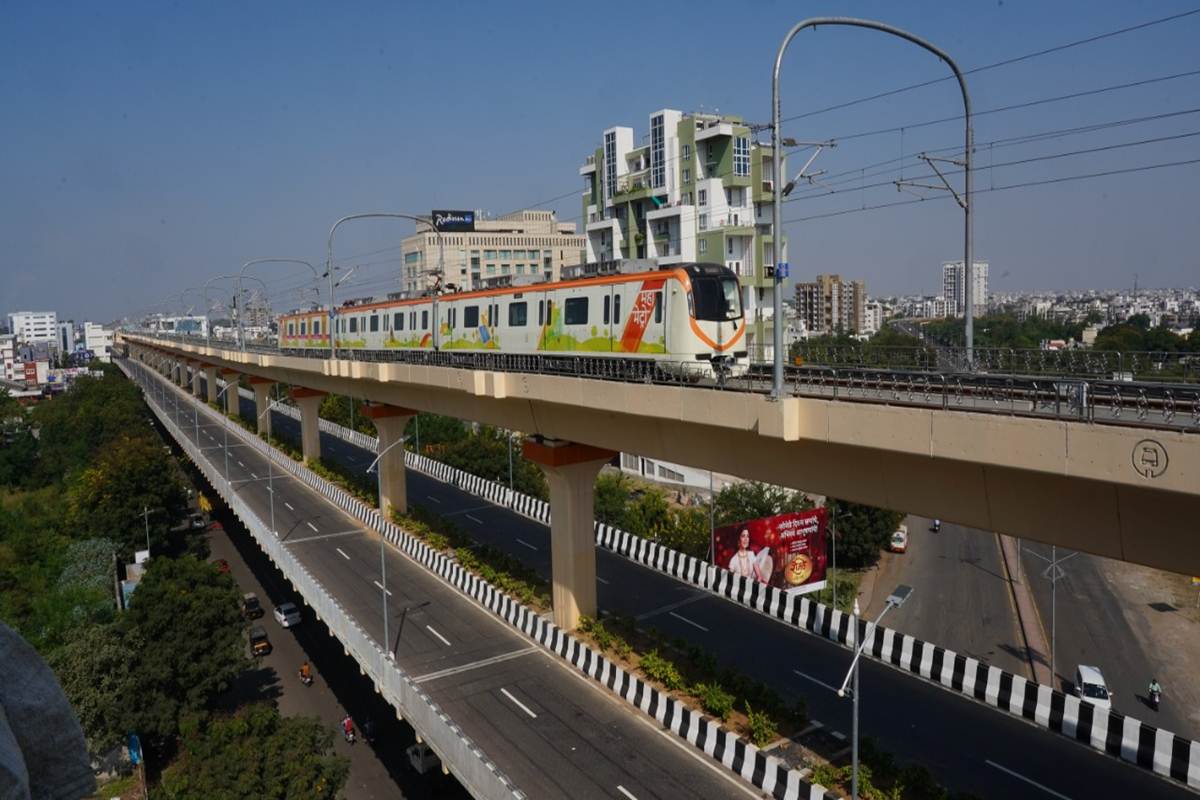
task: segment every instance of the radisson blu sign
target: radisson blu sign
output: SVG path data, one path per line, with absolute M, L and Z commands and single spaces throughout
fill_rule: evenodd
M 435 210 L 431 212 L 434 229 L 439 231 L 454 232 L 473 232 L 475 228 L 475 212 L 459 210 Z

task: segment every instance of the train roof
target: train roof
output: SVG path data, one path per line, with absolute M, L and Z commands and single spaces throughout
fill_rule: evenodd
M 662 273 L 676 274 L 682 271 L 688 278 L 711 277 L 721 277 L 734 274 L 729 268 L 722 264 L 707 262 L 693 262 L 664 266 L 657 269 L 630 273 L 614 272 L 550 282 L 542 282 L 437 295 L 438 299 L 457 300 L 508 295 L 517 295 L 529 292 L 542 292 L 565 287 L 625 283 L 656 276 Z M 345 302 L 338 309 L 347 313 L 371 310 L 384 307 L 415 305 L 431 302 L 433 295 L 406 299 L 386 299 L 372 302 L 359 297 Z M 281 315 L 281 317 L 305 315 L 315 312 L 306 310 L 298 310 Z

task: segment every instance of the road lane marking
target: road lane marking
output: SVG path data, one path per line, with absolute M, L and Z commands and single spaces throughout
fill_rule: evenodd
M 383 591 L 389 596 L 393 595 L 390 590 L 386 590 L 379 581 L 373 581 L 375 585 Z
M 245 467 L 244 463 L 239 460 L 237 462 L 239 466 L 245 468 Z
M 466 518 L 476 523 L 477 524 L 481 525 L 484 523 L 479 519 L 471 514 L 467 513 L 469 514 L 465 514 Z
M 352 530 L 323 534 L 295 539 L 289 539 L 285 544 L 289 545 L 331 538 L 347 536 L 359 534 L 363 531 L 359 529 L 352 529 Z
M 1068 796 L 1051 789 L 1024 776 L 1016 772 L 990 760 L 985 760 L 984 763 L 995 768 L 1037 788 L 1054 797 L 1064 800 L 1071 800 Z
M 636 621 L 642 621 L 661 614 L 666 613 L 703 599 L 709 595 L 703 592 L 696 592 L 686 599 L 668 604 L 636 616 Z
M 827 689 L 835 693 L 839 690 L 835 687 L 823 681 L 805 673 L 794 669 L 793 672 L 797 675 L 803 678 Z
M 426 495 L 427 499 L 431 501 L 436 503 L 441 504 L 441 500 L 431 495 Z
M 335 549 L 341 556 L 347 560 L 350 560 L 350 556 L 344 552 L 341 548 L 335 548 Z
M 429 625 L 424 626 L 437 638 L 441 641 L 447 646 L 452 646 L 449 640 L 448 640 L 441 634 Z
M 638 800 L 635 795 L 631 793 L 622 786 L 618 784 L 617 788 L 620 793 L 630 800 Z
M 515 541 L 520 544 L 532 550 L 537 551 L 538 549 L 537 547 L 519 538 L 516 538 Z
M 511 701 L 520 708 L 532 718 L 536 719 L 537 715 L 524 704 L 510 693 L 505 688 L 501 688 L 501 692 Z
M 610 581 L 604 578 L 597 576 L 596 579 L 599 582 L 606 585 L 610 584 Z
M 273 488 L 269 486 L 267 488 L 268 492 L 273 494 Z
M 294 511 L 294 507 L 289 503 L 285 501 L 284 504 L 289 510 Z
M 541 651 L 541 647 L 535 645 L 462 665 L 448 668 L 414 678 L 414 683 L 421 683 L 457 674 L 478 668 L 517 658 L 528 654 Z
M 673 611 L 668 614 L 704 632 L 709 632 L 709 629 Z
M 315 532 L 319 532 L 318 528 L 310 521 L 307 521 L 306 524 L 309 528 Z
M 251 475 L 254 480 L 259 480 L 258 476 L 253 472 L 250 472 Z
M 453 512 L 446 512 L 443 516 L 452 516 L 476 511 L 489 509 L 495 507 L 491 504 L 486 504 L 464 509 L 460 509 Z

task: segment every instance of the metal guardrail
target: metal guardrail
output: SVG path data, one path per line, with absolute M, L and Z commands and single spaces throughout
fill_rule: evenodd
M 1171 354 L 1175 361 L 1154 360 L 1165 354 L 1058 351 L 1071 355 L 1039 355 L 1056 351 L 978 350 L 977 369 L 969 372 L 951 368 L 956 355 L 931 349 L 867 347 L 815 350 L 810 355 L 828 357 L 834 364 L 807 363 L 785 369 L 785 387 L 791 396 L 1116 425 L 1200 433 L 1200 364 L 1193 364 L 1188 354 Z M 769 394 L 771 385 L 770 371 L 755 364 L 746 375 L 714 379 L 708 364 L 698 361 L 654 361 L 465 351 L 339 350 L 339 358 L 374 363 L 395 363 L 536 374 Z M 1184 375 L 1182 382 L 1126 380 L 1127 372 L 1109 367 L 1128 367 L 1144 370 L 1157 363 L 1160 377 L 1172 370 Z M 213 339 L 211 345 L 279 355 L 281 351 L 272 343 L 248 343 L 243 349 L 234 341 Z M 203 337 L 139 333 L 162 341 L 196 345 L 207 343 Z M 325 352 L 287 351 L 285 355 L 324 360 Z M 940 360 L 947 362 L 944 368 L 933 363 Z

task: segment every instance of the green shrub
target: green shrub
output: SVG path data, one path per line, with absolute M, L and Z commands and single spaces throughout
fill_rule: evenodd
M 621 636 L 614 634 L 613 647 L 615 654 L 623 659 L 628 659 L 632 651 L 632 647 L 626 639 Z
M 732 710 L 734 699 L 732 695 L 724 690 L 718 683 L 710 682 L 695 685 L 694 692 L 699 698 L 705 710 L 723 722 L 727 719 Z
M 846 778 L 847 774 L 846 768 L 838 767 L 832 764 L 824 763 L 817 763 L 812 765 L 811 781 L 829 789 L 841 784 Z
M 754 711 L 748 702 L 746 708 L 750 738 L 757 746 L 762 747 L 772 742 L 778 735 L 774 721 L 765 711 Z
M 604 627 L 603 623 L 597 622 L 593 627 L 591 633 L 596 644 L 603 653 L 609 650 L 613 643 L 614 639 L 614 635 Z
M 640 663 L 641 670 L 650 678 L 660 683 L 668 689 L 673 691 L 681 689 L 684 684 L 682 677 L 674 664 L 669 660 L 659 655 L 657 648 L 644 655 Z

